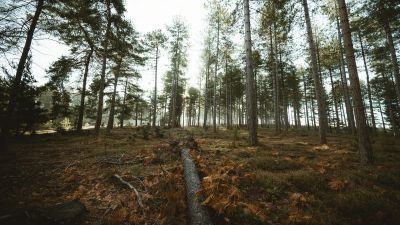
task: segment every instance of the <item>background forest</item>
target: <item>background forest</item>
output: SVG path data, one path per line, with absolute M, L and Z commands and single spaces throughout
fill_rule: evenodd
M 133 160 L 125 155 L 135 152 L 144 169 L 136 171 L 142 186 L 150 190 L 143 192 L 149 207 L 141 207 L 141 216 L 132 219 L 130 213 L 117 211 L 131 206 L 115 206 L 111 211 L 133 224 L 148 223 L 152 213 L 158 224 L 180 224 L 187 221 L 179 212 L 184 208 L 183 197 L 173 191 L 184 189 L 175 149 L 187 138 L 201 138 L 195 145 L 202 144 L 206 150 L 202 156 L 201 147 L 196 159 L 205 188 L 201 191 L 205 198 L 202 204 L 212 208 L 215 224 L 368 224 L 368 216 L 373 215 L 371 223 L 393 224 L 399 221 L 393 200 L 400 199 L 398 192 L 400 177 L 394 173 L 399 163 L 391 162 L 399 156 L 396 148 L 400 130 L 400 2 L 396 0 L 253 0 L 204 0 L 206 29 L 195 39 L 201 40 L 201 57 L 193 62 L 193 39 L 189 21 L 179 15 L 150 32 L 141 32 L 128 17 L 127 2 L 122 0 L 3 0 L 0 4 L 0 154 L 17 161 L 24 157 L 23 152 L 33 146 L 49 149 L 45 142 L 59 144 L 60 151 L 73 161 L 64 168 L 63 183 L 81 182 L 66 199 L 80 199 L 83 195 L 74 195 L 93 185 L 92 180 L 75 178 L 95 175 L 91 168 L 76 169 L 87 157 L 95 163 L 111 164 L 122 170 Z M 45 70 L 45 79 L 31 69 L 35 63 L 35 40 L 51 40 L 68 49 Z M 345 189 L 364 196 L 340 196 L 359 204 L 339 215 L 333 215 L 330 209 L 344 207 L 348 203 L 338 202 L 334 207 L 318 201 L 324 197 L 333 200 L 336 193 Z M 159 209 L 154 197 L 167 204 L 174 202 L 172 215 Z M 87 144 L 91 150 L 75 157 L 68 149 L 78 149 Z M 384 186 L 376 197 L 367 187 L 375 187 L 381 178 Z M 142 173 L 150 169 L 162 171 L 150 178 Z M 197 74 L 188 73 L 188 68 L 194 65 L 201 69 Z M 169 193 L 164 196 L 151 192 L 157 187 Z M 109 150 L 120 157 L 110 163 Z M 215 184 L 227 186 L 230 193 L 221 191 Z M 111 218 L 103 219 L 101 223 L 118 224 Z M 6 150 L 20 154 L 20 158 L 7 155 Z M 101 178 L 108 176 L 111 169 L 107 168 Z M 253 218 L 241 217 L 241 213 L 250 214 Z M 301 177 L 296 180 L 296 170 L 301 171 Z M 84 199 L 85 206 L 96 204 Z M 324 176 L 318 182 L 311 177 Z M 324 221 L 325 215 L 330 215 L 332 220 Z M 176 190 L 170 185 L 176 179 Z M 105 160 L 96 158 L 104 153 Z M 350 173 L 338 173 L 338 168 Z M 135 176 L 127 172 L 124 178 Z M 258 193 L 254 199 L 248 193 Z M 368 207 L 376 203 L 380 208 Z M 315 217 L 313 209 L 321 213 Z M 171 140 L 166 145 L 165 136 Z M 131 150 L 124 147 L 132 144 Z M 47 48 L 49 52 L 59 50 Z

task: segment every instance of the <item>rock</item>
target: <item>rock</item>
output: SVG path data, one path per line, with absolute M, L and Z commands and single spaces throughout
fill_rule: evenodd
M 86 209 L 84 205 L 80 202 L 76 200 L 75 200 L 67 202 L 59 203 L 55 205 L 45 209 L 42 211 L 42 215 L 46 218 L 52 221 L 58 222 L 63 221 L 73 220 L 75 219 L 86 211 Z

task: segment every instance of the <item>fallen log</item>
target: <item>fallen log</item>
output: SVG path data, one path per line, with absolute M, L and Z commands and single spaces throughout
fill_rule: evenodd
M 119 181 L 129 187 L 129 189 L 133 190 L 137 198 L 137 200 L 138 204 L 141 209 L 143 217 L 145 215 L 144 206 L 141 198 L 139 193 L 135 187 L 131 184 L 128 182 L 124 180 L 123 179 L 122 177 L 117 174 L 114 174 L 113 177 L 117 178 Z
M 181 149 L 181 156 L 183 161 L 184 173 L 184 177 L 186 184 L 187 198 L 187 202 L 190 220 L 192 225 L 212 225 L 211 220 L 209 215 L 206 209 L 201 205 L 199 197 L 195 194 L 201 189 L 201 183 L 194 163 L 189 154 L 189 149 Z

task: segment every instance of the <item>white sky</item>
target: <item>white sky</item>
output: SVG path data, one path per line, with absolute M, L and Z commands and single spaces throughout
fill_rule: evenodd
M 203 35 L 206 28 L 206 18 L 207 12 L 204 7 L 205 0 L 126 0 L 126 11 L 125 15 L 127 19 L 131 20 L 136 30 L 143 35 L 149 32 L 158 29 L 162 29 L 167 35 L 166 26 L 171 25 L 174 17 L 179 16 L 185 21 L 189 28 L 189 36 L 188 61 L 188 66 L 186 76 L 188 79 L 188 86 L 197 86 L 197 79 L 200 72 L 200 59 L 203 40 Z M 33 62 L 33 72 L 40 85 L 47 81 L 45 70 L 59 57 L 64 54 L 68 54 L 68 47 L 62 45 L 54 41 L 43 40 L 41 41 L 34 41 L 32 45 Z M 148 66 L 139 69 L 142 77 L 138 84 L 145 90 L 151 91 L 154 86 L 154 68 L 150 66 L 150 62 Z M 169 65 L 169 59 L 168 52 L 165 50 L 161 52 L 158 72 L 159 90 L 162 91 L 162 79 Z
M 189 41 L 188 58 L 188 67 L 186 73 L 186 77 L 188 80 L 188 86 L 198 86 L 198 81 L 201 65 L 201 51 L 207 24 L 206 19 L 207 12 L 204 6 L 206 0 L 125 0 L 127 10 L 125 16 L 131 21 L 138 32 L 143 35 L 149 32 L 157 29 L 161 29 L 166 33 L 166 26 L 171 25 L 174 17 L 179 16 L 188 24 L 190 37 Z M 47 80 L 45 70 L 59 57 L 64 54 L 68 54 L 68 47 L 54 41 L 44 40 L 39 41 L 34 41 L 32 45 L 33 63 L 33 74 L 40 84 L 44 84 Z M 148 62 L 146 67 L 138 69 L 143 77 L 138 83 L 144 90 L 151 91 L 154 86 L 154 69 L 152 66 L 153 62 Z M 159 91 L 162 91 L 162 79 L 169 65 L 169 56 L 165 49 L 161 54 L 158 73 L 158 82 L 160 86 Z M 361 68 L 362 63 L 358 63 L 360 78 L 363 79 L 365 75 Z M 304 58 L 300 56 L 295 62 L 298 65 L 304 65 Z M 315 21 L 319 26 L 323 22 L 319 20 Z M 299 38 L 306 38 L 305 34 L 301 34 Z M 14 58 L 18 59 L 20 55 L 17 53 Z M 79 84 L 76 83 L 70 84 L 74 87 Z

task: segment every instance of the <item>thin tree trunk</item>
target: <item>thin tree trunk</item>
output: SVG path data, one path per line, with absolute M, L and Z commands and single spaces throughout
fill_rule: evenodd
M 374 132 L 376 132 L 376 126 L 374 113 L 373 108 L 371 92 L 370 84 L 369 79 L 369 73 L 365 56 L 363 43 L 361 33 L 362 32 L 358 31 L 359 41 L 360 41 L 362 57 L 363 59 L 366 76 L 367 86 L 368 97 L 369 103 L 369 107 L 371 116 L 372 124 Z
M 103 107 L 104 101 L 103 103 L 105 85 L 105 81 L 107 62 L 108 49 L 108 45 L 111 27 L 111 8 L 110 4 L 111 4 L 109 0 L 106 1 L 107 7 L 107 24 L 105 37 L 104 42 L 104 49 L 102 63 L 101 76 L 100 81 L 99 96 L 97 113 L 95 127 L 95 134 L 98 135 L 100 131 L 100 128 L 102 120 L 103 111 Z
M 333 98 L 335 110 L 336 122 L 336 129 L 338 133 L 340 130 L 340 121 L 338 111 L 337 101 L 336 92 L 334 86 L 332 74 L 332 71 L 329 67 L 329 73 L 331 85 L 332 98 Z
M 378 100 L 379 107 L 381 118 L 384 131 L 386 134 L 386 129 L 385 122 L 382 110 L 382 107 L 380 101 Z
M 128 82 L 128 76 L 125 81 L 124 94 L 122 106 L 123 107 L 121 111 L 120 127 L 123 128 L 124 124 L 124 117 L 126 105 L 127 90 Z
M 274 64 L 273 75 L 272 73 L 273 79 L 273 89 L 274 107 L 274 111 L 275 129 L 275 133 L 279 133 L 281 129 L 280 122 L 280 116 L 279 97 L 279 91 L 278 72 L 278 67 L 277 58 L 276 56 L 277 52 L 274 53 L 273 37 L 272 32 L 272 28 L 270 28 L 270 42 L 271 52 L 271 56 L 273 59 Z M 276 35 L 274 35 L 275 39 L 275 44 L 276 42 Z M 275 25 L 274 28 L 274 34 L 276 33 L 275 30 Z M 276 48 L 276 43 L 275 46 Z
M 170 119 L 170 121 L 172 116 L 172 127 L 177 127 L 177 126 L 180 121 L 177 121 L 177 114 L 176 110 L 177 104 L 177 98 L 176 100 L 178 93 L 177 95 L 178 87 L 178 80 L 179 66 L 180 56 L 178 51 L 176 51 L 175 54 L 177 55 L 177 59 L 175 60 L 174 67 L 173 82 L 172 93 L 172 97 L 171 101 L 172 105 L 172 111 Z M 180 40 L 180 34 L 178 31 L 177 41 Z
M 351 34 L 345 0 L 337 0 L 338 2 L 340 19 L 341 21 L 341 28 L 343 33 L 343 37 L 346 56 L 348 68 L 351 81 L 352 91 L 356 109 L 355 111 L 357 126 L 358 141 L 361 160 L 362 164 L 369 164 L 373 163 L 373 159 L 372 148 L 369 137 L 368 130 L 366 123 L 365 113 L 363 105 L 363 98 L 362 100 L 360 85 L 358 76 L 356 63 L 354 55 L 354 51 L 351 36 Z
M 217 131 L 216 120 L 216 93 L 217 80 L 218 66 L 219 48 L 219 42 L 220 24 L 220 19 L 218 14 L 217 23 L 217 39 L 216 54 L 215 65 L 214 78 L 213 97 L 213 131 L 215 132 Z
M 353 108 L 350 99 L 350 95 L 348 87 L 346 72 L 345 67 L 345 63 L 343 50 L 342 41 L 342 37 L 340 29 L 339 16 L 336 17 L 336 22 L 338 34 L 339 49 L 340 59 L 340 65 L 341 80 L 343 89 L 344 99 L 346 111 L 347 123 L 351 133 L 355 136 L 355 126 Z M 335 3 L 335 7 L 336 9 L 336 5 Z M 338 11 L 337 8 L 336 11 Z
M 320 139 L 320 143 L 323 144 L 327 143 L 326 135 L 327 129 L 327 121 L 325 105 L 323 94 L 323 89 L 320 78 L 318 74 L 318 68 L 316 54 L 315 46 L 310 19 L 308 7 L 307 0 L 303 0 L 303 5 L 305 14 L 305 18 L 307 27 L 308 40 L 309 44 L 311 58 L 312 64 L 312 69 L 316 94 L 318 106 L 319 129 Z
M 153 107 L 153 111 L 152 126 L 154 127 L 156 126 L 157 108 L 157 77 L 158 63 L 159 47 L 157 44 L 156 51 L 155 68 L 155 79 L 154 94 L 153 98 L 154 100 Z
M 15 78 L 13 79 L 10 91 L 9 102 L 7 108 L 7 112 L 4 118 L 2 130 L 4 140 L 0 140 L 6 142 L 9 134 L 9 130 L 12 126 L 16 104 L 17 96 L 20 92 L 20 86 L 23 74 L 26 64 L 34 34 L 40 15 L 41 15 L 44 3 L 44 0 L 39 0 L 37 4 L 35 13 L 33 17 L 32 16 L 32 21 L 30 25 L 22 52 L 17 68 Z
M 222 93 L 222 89 L 220 86 L 219 90 L 218 101 L 218 124 L 220 127 L 221 123 L 221 99 Z
M 201 126 L 200 125 L 200 121 L 201 107 L 201 93 L 200 95 L 201 87 L 201 78 L 200 76 L 199 83 L 199 91 L 198 102 L 198 106 L 197 121 L 197 127 Z
M 79 110 L 78 121 L 77 126 L 77 130 L 80 131 L 82 130 L 83 121 L 85 104 L 86 91 L 87 75 L 88 77 L 89 66 L 94 49 L 92 47 L 89 51 L 85 61 L 85 67 L 84 71 L 82 87 L 80 103 Z
M 245 35 L 246 57 L 246 91 L 247 115 L 249 135 L 249 141 L 251 146 L 257 145 L 257 121 L 256 102 L 256 98 L 254 90 L 253 91 L 254 83 L 253 65 L 252 58 L 252 49 L 250 21 L 249 0 L 244 0 L 245 30 Z
M 307 130 L 310 130 L 309 116 L 308 113 L 308 105 L 307 94 L 306 79 L 304 74 L 303 73 L 303 78 L 304 90 L 305 106 L 305 112 L 306 118 Z
M 106 130 L 107 133 L 109 134 L 114 125 L 115 106 L 116 92 L 117 91 L 118 79 L 119 74 L 122 61 L 122 59 L 120 59 L 118 63 L 116 71 L 114 75 L 114 87 L 111 100 L 110 110 L 108 122 Z
M 136 128 L 138 125 L 138 106 L 139 102 L 137 98 L 136 100 L 135 107 L 135 124 Z
M 207 67 L 206 75 L 205 88 L 204 95 L 205 100 L 204 104 L 203 127 L 205 129 L 207 129 L 207 124 L 208 106 L 209 102 L 208 95 L 208 84 L 210 69 L 210 55 L 208 56 Z
M 231 128 L 230 124 L 229 120 L 230 122 L 229 116 L 230 118 L 229 111 L 229 96 L 228 91 L 229 93 L 228 86 L 228 66 L 227 51 L 225 54 L 225 103 L 226 119 L 225 123 L 228 130 L 229 129 Z

